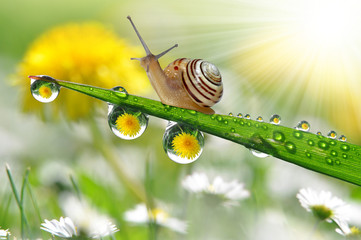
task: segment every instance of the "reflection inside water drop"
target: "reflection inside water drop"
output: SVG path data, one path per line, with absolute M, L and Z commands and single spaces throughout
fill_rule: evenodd
M 253 155 L 259 158 L 265 158 L 269 156 L 268 154 L 262 152 L 252 149 L 250 149 L 250 151 L 252 154 Z
M 51 82 L 40 80 L 32 79 L 31 77 L 31 84 L 30 89 L 31 93 L 35 99 L 43 103 L 48 103 L 54 101 L 57 97 L 60 91 L 60 87 L 58 84 Z
M 270 121 L 271 124 L 278 125 L 281 123 L 281 117 L 279 115 L 275 114 L 271 116 Z
M 138 111 L 111 104 L 108 104 L 108 123 L 113 133 L 120 138 L 127 140 L 135 139 L 139 137 L 143 134 L 147 127 L 148 123 L 148 116 L 145 114 Z
M 169 122 L 164 134 L 163 139 L 163 147 L 169 158 L 175 162 L 183 164 L 187 164 L 193 162 L 198 159 L 201 154 L 203 150 L 204 144 L 204 138 L 203 133 L 192 127 L 188 125 L 180 123 L 173 122 Z
M 301 131 L 305 131 L 306 132 L 310 130 L 310 124 L 308 122 L 303 120 L 304 121 L 301 121 L 297 124 L 296 129 Z

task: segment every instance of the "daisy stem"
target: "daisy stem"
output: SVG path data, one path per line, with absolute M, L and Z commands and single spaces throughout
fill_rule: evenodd
M 327 175 L 361 186 L 361 146 L 360 146 L 315 134 L 279 125 L 226 115 L 215 114 L 209 115 L 196 111 L 165 105 L 157 101 L 121 92 L 91 86 L 58 80 L 39 77 L 42 80 L 52 82 L 69 89 L 88 95 L 106 102 L 137 110 L 146 114 L 171 121 L 179 122 L 190 125 L 196 128 L 200 131 L 243 145 L 247 148 L 256 150 L 311 170 Z
M 16 200 L 18 206 L 20 211 L 21 219 L 21 233 L 22 239 L 26 239 L 25 236 L 25 227 L 28 228 L 28 222 L 25 215 L 23 203 L 24 197 L 24 190 L 28 180 L 28 177 L 30 170 L 28 167 L 27 169 L 24 176 L 23 181 L 21 192 L 21 195 L 19 196 L 16 186 L 11 173 L 10 168 L 7 164 L 6 166 L 6 170 L 11 186 L 12 190 Z

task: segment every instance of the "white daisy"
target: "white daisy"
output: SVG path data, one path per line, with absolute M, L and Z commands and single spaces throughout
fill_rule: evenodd
M 129 222 L 140 224 L 148 223 L 152 221 L 161 226 L 166 227 L 180 233 L 186 233 L 187 224 L 183 221 L 176 218 L 174 218 L 170 217 L 168 213 L 163 209 L 159 208 L 149 209 L 148 210 L 145 204 L 139 204 L 133 209 L 129 210 L 124 213 L 124 219 Z
M 45 223 L 42 223 L 40 228 L 52 234 L 53 235 L 63 238 L 70 238 L 77 235 L 76 229 L 74 224 L 72 220 L 68 217 L 63 218 L 62 216 L 59 221 L 55 219 L 49 221 L 45 218 Z
M 353 226 L 354 227 L 350 227 L 346 222 L 341 222 L 336 224 L 338 224 L 339 228 L 336 229 L 336 232 L 343 236 L 348 237 L 355 237 L 357 236 L 359 240 L 361 237 L 361 233 L 360 229 L 357 228 Z
M 333 221 L 338 222 L 345 222 L 348 218 L 347 213 L 348 207 L 345 202 L 338 198 L 334 196 L 332 196 L 331 192 L 325 191 L 317 192 L 310 188 L 305 189 L 301 189 L 296 196 L 298 198 L 301 205 L 304 208 L 308 211 L 313 213 L 315 216 L 321 220 L 324 220 L 329 222 Z
M 4 230 L 2 229 L 0 229 L 0 239 L 7 239 L 8 236 L 10 236 L 10 231 L 9 233 L 8 229 Z
M 244 188 L 244 183 L 239 183 L 236 179 L 230 182 L 224 181 L 221 177 L 217 176 L 211 183 L 207 176 L 207 175 L 203 173 L 197 173 L 197 172 L 184 178 L 182 182 L 182 186 L 187 190 L 191 192 L 200 193 L 204 193 L 216 195 L 223 197 L 225 201 L 225 205 L 237 205 L 239 200 L 249 197 L 250 195 L 249 191 Z
M 77 228 L 78 233 L 82 233 L 89 237 L 94 238 L 99 238 L 107 236 L 112 234 L 118 231 L 115 225 L 111 223 L 111 222 L 107 216 L 102 215 L 89 206 L 87 202 L 81 201 L 73 195 L 64 195 L 61 201 L 62 208 L 65 214 L 71 218 L 74 222 Z

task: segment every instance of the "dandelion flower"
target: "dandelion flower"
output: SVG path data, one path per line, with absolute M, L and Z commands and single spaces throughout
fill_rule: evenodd
M 182 158 L 193 159 L 197 156 L 201 150 L 200 144 L 195 136 L 188 133 L 183 132 L 174 137 L 174 138 L 172 142 L 172 146 L 176 154 Z
M 126 221 L 138 224 L 143 224 L 148 223 L 152 221 L 161 226 L 166 227 L 174 231 L 181 233 L 186 233 L 186 230 L 187 226 L 185 222 L 176 218 L 173 218 L 169 216 L 168 212 L 161 208 L 156 208 L 149 210 L 147 208 L 145 204 L 139 204 L 133 209 L 129 210 L 124 213 L 124 218 Z
M 224 201 L 224 205 L 237 205 L 239 200 L 249 197 L 250 194 L 249 191 L 244 188 L 244 184 L 240 183 L 236 180 L 230 182 L 224 181 L 221 177 L 217 176 L 211 183 L 207 176 L 207 175 L 203 173 L 198 173 L 196 172 L 184 178 L 182 182 L 182 186 L 187 190 L 191 192 L 198 193 L 203 193 L 215 195 L 220 196 Z
M 361 232 L 359 228 L 352 226 L 354 227 L 350 227 L 346 222 L 339 222 L 341 223 L 337 223 L 339 227 L 339 228 L 336 229 L 336 232 L 343 236 L 353 239 L 361 239 Z
M 119 131 L 123 134 L 130 137 L 134 137 L 140 131 L 141 127 L 138 119 L 135 115 L 127 113 L 124 113 L 117 118 L 116 122 L 116 126 Z
M 324 220 L 328 222 L 332 222 L 333 221 L 338 222 L 342 222 L 348 219 L 346 212 L 347 212 L 347 206 L 344 201 L 336 197 L 332 196 L 331 192 L 325 191 L 317 192 L 312 189 L 309 188 L 305 189 L 301 189 L 296 196 L 298 199 L 302 207 L 308 211 L 313 213 L 315 217 L 322 221 Z
M 134 47 L 125 40 L 118 37 L 115 33 L 99 23 L 92 22 L 79 24 L 73 23 L 56 27 L 46 32 L 37 38 L 28 49 L 22 61 L 19 65 L 18 70 L 14 77 L 14 83 L 22 88 L 23 103 L 23 107 L 26 112 L 35 112 L 44 114 L 44 105 L 35 101 L 29 92 L 29 80 L 26 76 L 33 75 L 48 75 L 57 79 L 98 86 L 104 88 L 111 88 L 119 85 L 125 88 L 130 94 L 145 94 L 150 88 L 149 82 L 139 64 L 134 64 L 129 58 L 139 56 L 143 53 L 141 47 Z M 59 96 L 59 100 L 54 102 L 51 109 L 55 117 L 62 113 L 71 120 L 76 120 L 89 117 L 94 111 L 97 100 L 72 91 L 63 91 Z M 43 88 L 40 93 L 45 97 L 50 95 L 49 89 Z
M 70 238 L 74 236 L 77 236 L 77 234 L 75 226 L 73 222 L 69 217 L 64 217 L 66 218 L 61 217 L 59 221 L 55 219 L 49 221 L 45 219 L 45 223 L 40 224 L 42 225 L 41 229 L 46 231 L 52 234 L 53 235 L 63 238 Z

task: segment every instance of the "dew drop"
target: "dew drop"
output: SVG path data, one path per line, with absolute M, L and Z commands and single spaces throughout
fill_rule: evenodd
M 265 131 L 266 130 L 268 129 L 267 125 L 263 125 L 262 127 Z
M 263 122 L 263 119 L 261 116 L 257 117 L 256 121 L 257 120 L 259 122 Z
M 304 121 L 301 121 L 297 124 L 296 129 L 299 130 L 307 132 L 310 130 L 310 124 L 308 122 L 303 120 Z
M 307 141 L 308 145 L 313 146 L 315 145 L 314 141 L 310 139 L 310 140 Z
M 243 118 L 243 115 L 240 113 L 238 113 L 237 116 L 239 118 Z
M 251 118 L 250 114 L 246 114 L 244 118 L 247 119 L 251 119 Z
M 308 151 L 305 152 L 306 157 L 311 158 L 311 153 Z
M 294 131 L 293 134 L 294 137 L 299 139 L 303 138 L 303 135 L 301 131 Z
M 340 160 L 335 160 L 335 164 L 338 165 L 342 164 L 341 163 Z
M 194 115 L 198 114 L 197 113 L 197 111 L 193 110 L 188 110 L 190 109 L 187 110 L 189 114 Z
M 340 148 L 341 148 L 341 150 L 345 151 L 349 151 L 350 149 L 350 147 L 348 145 L 344 144 L 342 144 Z
M 31 79 L 31 83 L 30 90 L 31 92 L 33 97 L 38 101 L 44 103 L 48 103 L 54 101 L 57 97 L 60 91 L 60 87 L 57 83 L 40 80 Z
M 135 139 L 139 137 L 143 134 L 147 127 L 148 123 L 148 119 L 147 115 L 138 111 L 133 110 L 121 107 L 113 104 L 108 104 L 108 123 L 113 133 L 118 137 L 127 140 L 131 140 Z
M 326 160 L 325 158 L 327 164 L 329 165 L 333 165 L 333 160 L 331 158 L 327 157 L 326 156 Z
M 219 122 L 223 121 L 223 120 L 222 116 L 218 115 L 217 118 L 217 119 Z
M 347 139 L 345 135 L 342 135 L 339 137 L 339 141 L 346 142 L 347 140 Z
M 231 132 L 234 133 L 235 133 L 235 129 L 233 128 L 231 128 Z
M 342 153 L 342 157 L 345 159 L 349 158 L 348 157 L 348 155 L 346 153 Z
M 134 97 L 134 102 L 138 102 L 138 98 L 136 97 Z
M 203 150 L 204 144 L 204 138 L 203 133 L 192 127 L 188 125 L 180 123 L 173 122 L 169 122 L 166 128 L 165 132 L 163 136 L 163 147 L 169 158 L 173 161 L 182 164 L 187 164 L 193 162 L 198 159 L 201 154 Z
M 90 87 L 89 90 L 92 91 L 95 89 L 92 87 Z
M 296 145 L 294 143 L 290 142 L 286 142 L 285 145 L 286 150 L 289 152 L 294 154 L 295 152 L 296 154 Z
M 226 121 L 225 119 L 224 124 L 226 124 L 227 126 L 228 122 L 227 119 Z
M 216 118 L 214 114 L 209 117 L 213 120 L 215 120 L 215 118 Z
M 229 116 L 233 116 L 233 113 L 231 112 L 227 115 Z
M 252 149 L 250 149 L 250 151 L 252 154 L 253 155 L 259 158 L 265 158 L 269 156 L 268 154 L 262 152 Z
M 327 137 L 332 139 L 336 139 L 337 135 L 335 131 L 331 130 L 327 135 Z
M 336 157 L 338 154 L 335 150 L 333 150 L 330 152 L 332 156 Z
M 271 124 L 278 125 L 281 123 L 281 117 L 279 115 L 275 114 L 271 116 L 270 121 Z
M 319 136 L 322 136 L 322 134 L 319 130 L 316 134 Z
M 125 88 L 120 86 L 117 86 L 112 88 L 113 91 L 117 92 L 116 96 L 123 97 L 127 97 L 128 93 Z
M 283 142 L 285 141 L 285 137 L 283 133 L 279 131 L 274 131 L 273 134 L 273 138 L 274 140 L 279 142 Z
M 329 148 L 329 144 L 326 142 L 321 140 L 321 141 L 318 142 L 319 149 L 320 148 L 326 150 Z

